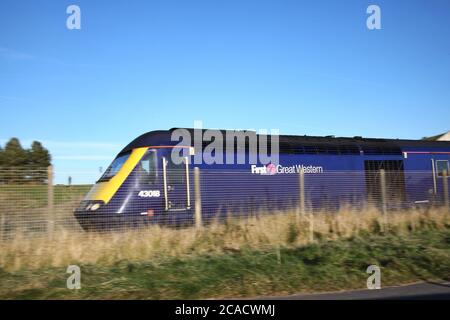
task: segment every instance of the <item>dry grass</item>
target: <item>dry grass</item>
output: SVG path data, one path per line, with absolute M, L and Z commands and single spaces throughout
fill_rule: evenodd
M 114 233 L 87 233 L 58 229 L 52 241 L 43 235 L 33 237 L 17 232 L 14 238 L 0 241 L 0 268 L 10 272 L 26 269 L 35 269 L 45 267 L 59 267 L 71 264 L 91 264 L 108 266 L 124 260 L 129 261 L 152 261 L 156 263 L 166 257 L 182 256 L 195 254 L 218 253 L 229 251 L 238 251 L 243 248 L 258 249 L 275 248 L 306 245 L 310 240 L 310 220 L 308 215 L 299 219 L 293 213 L 263 215 L 242 220 L 230 219 L 225 223 L 214 223 L 200 230 L 189 228 L 178 230 L 153 226 L 144 230 L 126 231 Z M 448 210 L 441 209 L 425 210 L 412 210 L 390 213 L 388 217 L 387 230 L 383 215 L 375 209 L 366 209 L 362 212 L 343 208 L 339 213 L 320 213 L 314 214 L 313 224 L 314 228 L 314 239 L 322 241 L 342 239 L 358 236 L 361 232 L 372 233 L 389 232 L 402 235 L 422 228 L 445 229 L 450 225 L 450 216 Z

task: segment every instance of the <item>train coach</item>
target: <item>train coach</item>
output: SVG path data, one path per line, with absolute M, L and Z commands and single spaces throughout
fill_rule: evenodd
M 334 210 L 343 205 L 362 206 L 379 205 L 382 189 L 380 172 L 383 171 L 384 193 L 387 197 L 388 205 L 394 207 L 425 206 L 441 204 L 448 198 L 448 188 L 444 180 L 449 171 L 450 142 L 438 141 L 333 137 L 292 136 L 282 135 L 276 136 L 278 143 L 277 163 L 250 162 L 251 151 L 249 147 L 233 148 L 233 161 L 243 154 L 245 161 L 242 163 L 195 163 L 194 156 L 205 151 L 210 142 L 204 142 L 198 147 L 193 142 L 181 147 L 179 141 L 172 141 L 174 129 L 162 131 L 152 131 L 140 136 L 127 145 L 118 155 L 85 197 L 74 213 L 81 226 L 87 231 L 101 227 L 132 226 L 151 224 L 186 225 L 194 222 L 195 205 L 201 205 L 202 221 L 234 215 L 255 214 L 262 211 L 277 212 L 299 206 L 300 184 L 304 185 L 302 192 L 309 210 Z M 172 161 L 173 148 L 185 149 L 183 161 Z M 269 149 L 274 136 L 253 134 L 256 141 L 267 140 Z M 194 191 L 194 167 L 199 169 L 199 189 Z M 235 139 L 226 139 L 228 131 L 216 131 L 226 138 L 224 143 L 236 143 Z M 194 129 L 180 129 L 191 134 L 195 136 Z M 195 191 L 202 200 L 194 202 Z M 300 171 L 303 181 L 299 183 Z

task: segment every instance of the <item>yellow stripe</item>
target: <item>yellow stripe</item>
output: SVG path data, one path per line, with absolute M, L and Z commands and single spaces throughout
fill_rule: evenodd
M 85 200 L 100 200 L 107 204 L 111 199 L 131 172 L 135 167 L 145 153 L 147 151 L 148 147 L 139 148 L 133 149 L 130 155 L 116 175 L 108 181 L 95 184 L 85 198 Z

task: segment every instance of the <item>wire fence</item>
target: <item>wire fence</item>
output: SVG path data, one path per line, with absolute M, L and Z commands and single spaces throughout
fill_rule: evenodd
M 385 215 L 415 207 L 449 207 L 448 175 L 434 176 L 429 171 L 332 171 L 315 174 L 300 173 L 272 174 L 254 174 L 241 170 L 196 170 L 173 172 L 155 172 L 153 181 L 142 183 L 142 176 L 130 177 L 111 195 L 111 199 L 97 211 L 89 210 L 97 202 L 85 197 L 93 185 L 54 185 L 52 167 L 41 169 L 25 169 L 9 168 L 0 170 L 0 235 L 2 239 L 12 237 L 18 232 L 29 235 L 46 235 L 51 237 L 54 230 L 64 230 L 74 232 L 83 232 L 87 225 L 95 227 L 110 225 L 121 228 L 140 227 L 156 224 L 174 226 L 200 226 L 230 217 L 251 217 L 283 212 L 293 213 L 297 216 L 311 216 L 318 211 L 332 213 L 343 209 L 359 211 L 375 208 Z
M 51 233 L 54 227 L 74 230 L 80 230 L 78 224 L 73 215 L 73 210 L 89 190 L 92 185 L 53 185 L 53 173 L 51 167 L 40 169 L 0 169 L 0 235 L 4 238 L 14 236 L 15 233 L 24 231 L 27 233 L 37 235 Z M 31 177 L 39 177 L 39 179 L 35 179 Z
M 201 253 L 226 252 L 249 248 L 278 251 L 281 246 L 303 245 L 320 240 L 333 240 L 357 236 L 362 232 L 378 234 L 393 231 L 400 233 L 422 228 L 444 229 L 450 226 L 448 181 L 445 175 L 433 177 L 430 172 L 345 171 L 332 171 L 319 173 L 253 174 L 246 170 L 187 169 L 176 171 L 132 172 L 123 182 L 112 180 L 93 185 L 65 185 L 52 183 L 54 173 L 51 167 L 32 171 L 15 169 L 0 169 L 0 237 L 0 268 L 11 271 L 53 266 L 58 267 L 81 263 L 110 265 L 122 261 L 144 260 Z M 95 199 L 110 197 L 105 204 Z M 39 176 L 39 180 L 28 177 Z

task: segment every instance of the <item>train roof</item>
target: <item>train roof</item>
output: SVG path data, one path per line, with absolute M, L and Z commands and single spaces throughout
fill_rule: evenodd
M 353 137 L 315 136 L 278 135 L 279 141 L 280 153 L 311 154 L 325 153 L 334 154 L 399 154 L 408 148 L 423 149 L 427 150 L 432 149 L 446 149 L 450 148 L 450 141 L 409 140 L 405 139 L 392 139 Z M 148 132 L 138 137 L 128 144 L 121 152 L 126 152 L 135 148 L 149 146 L 170 146 L 178 144 L 178 141 L 171 141 L 171 135 L 174 130 L 179 129 L 187 130 L 194 138 L 194 129 L 190 128 L 174 128 L 167 130 L 161 130 Z M 207 130 L 213 133 L 224 135 L 226 141 L 230 139 L 230 134 L 237 131 L 231 130 L 202 129 L 202 134 Z M 250 136 L 256 136 L 257 139 L 265 137 L 270 145 L 270 135 L 262 135 L 258 134 L 254 131 L 241 131 Z M 203 143 L 207 146 L 210 142 L 208 141 Z

